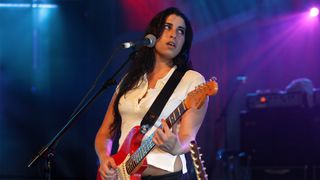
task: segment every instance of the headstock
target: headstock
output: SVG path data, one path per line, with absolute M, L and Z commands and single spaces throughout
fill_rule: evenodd
M 188 93 L 187 97 L 185 100 L 185 106 L 187 109 L 194 108 L 198 109 L 203 105 L 205 101 L 207 96 L 211 96 L 215 95 L 218 91 L 218 83 L 217 83 L 215 78 L 211 78 L 208 82 L 202 84 L 197 87 L 192 91 Z
M 191 155 L 193 162 L 195 170 L 197 177 L 198 180 L 208 180 L 208 177 L 205 170 L 206 170 L 203 163 L 205 162 L 201 159 L 202 154 L 200 154 L 200 150 L 199 152 L 200 146 L 199 148 L 195 140 L 194 140 L 190 142 L 190 149 Z

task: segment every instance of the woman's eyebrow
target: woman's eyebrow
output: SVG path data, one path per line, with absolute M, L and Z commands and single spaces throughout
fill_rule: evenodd
M 186 28 L 182 26 L 179 26 L 178 29 L 185 30 Z

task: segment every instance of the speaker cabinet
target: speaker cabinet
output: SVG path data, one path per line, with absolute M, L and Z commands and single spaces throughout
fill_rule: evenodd
M 247 112 L 242 112 L 240 119 L 240 149 L 250 155 L 251 159 L 251 167 L 277 167 L 281 166 L 286 167 L 309 165 L 320 164 L 320 145 L 319 141 L 320 133 L 320 109 L 294 108 L 272 108 L 268 109 L 254 110 Z
M 312 173 L 312 169 L 306 166 L 302 167 L 266 167 L 252 168 L 251 180 L 314 180 L 311 179 Z
M 320 89 L 318 89 L 314 91 L 314 103 L 316 106 L 320 106 Z

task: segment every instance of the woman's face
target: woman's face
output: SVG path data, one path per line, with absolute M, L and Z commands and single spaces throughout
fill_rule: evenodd
M 174 14 L 170 14 L 167 18 L 164 24 L 162 36 L 157 40 L 155 47 L 156 55 L 160 56 L 162 58 L 168 59 L 172 59 L 178 55 L 182 48 L 184 44 L 185 40 L 185 36 L 186 26 L 184 21 L 181 17 Z

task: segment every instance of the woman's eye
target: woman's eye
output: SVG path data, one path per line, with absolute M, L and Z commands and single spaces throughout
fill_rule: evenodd
M 164 29 L 170 29 L 170 25 L 166 24 L 164 25 Z
M 184 35 L 185 33 L 185 31 L 181 29 L 180 30 L 179 28 L 178 33 Z

